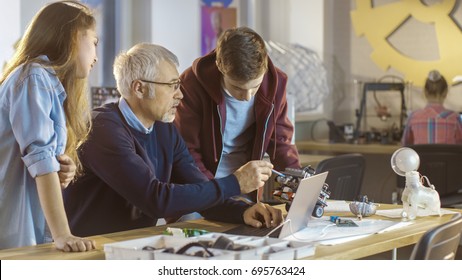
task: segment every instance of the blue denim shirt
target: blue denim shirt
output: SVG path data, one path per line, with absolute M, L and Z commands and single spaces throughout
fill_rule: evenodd
M 60 167 L 56 156 L 64 153 L 67 137 L 66 122 L 63 104 L 66 95 L 64 88 L 52 69 L 45 68 L 37 64 L 31 64 L 27 66 L 22 65 L 13 71 L 0 87 L 0 215 L 0 249 L 23 246 L 33 245 L 45 242 L 46 223 L 38 196 L 35 180 L 36 176 L 58 171 Z M 46 61 L 46 56 L 39 57 Z
M 131 109 L 126 100 L 125 100 L 122 96 L 119 101 L 119 105 L 118 106 L 125 119 L 130 126 L 131 127 L 136 130 L 142 133 L 146 134 L 150 134 L 153 130 L 153 126 L 149 128 L 146 128 L 136 116 Z

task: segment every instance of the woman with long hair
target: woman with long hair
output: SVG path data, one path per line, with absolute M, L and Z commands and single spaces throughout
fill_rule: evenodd
M 88 133 L 90 125 L 87 85 L 87 78 L 92 67 L 97 60 L 96 52 L 97 40 L 95 19 L 88 7 L 76 1 L 54 2 L 44 7 L 35 15 L 22 38 L 14 55 L 7 65 L 0 79 L 0 187 L 0 249 L 32 245 L 54 241 L 56 248 L 65 251 L 86 251 L 95 248 L 94 241 L 73 236 L 70 231 L 63 204 L 61 189 L 67 186 L 81 168 L 76 149 L 80 142 L 84 141 Z

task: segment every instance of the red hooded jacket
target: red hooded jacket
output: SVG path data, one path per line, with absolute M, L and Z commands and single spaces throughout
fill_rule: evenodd
M 182 82 L 181 89 L 184 95 L 177 112 L 175 120 L 175 124 L 186 142 L 191 153 L 201 171 L 210 179 L 214 177 L 220 160 L 223 146 L 223 141 L 222 137 L 226 122 L 226 108 L 221 84 L 222 76 L 216 65 L 216 54 L 214 50 L 206 56 L 196 59 L 191 67 L 185 70 L 180 77 Z M 270 157 L 271 162 L 276 170 L 283 170 L 287 167 L 300 168 L 298 157 L 298 152 L 295 145 L 291 144 L 294 128 L 287 116 L 287 107 L 286 92 L 287 76 L 269 60 L 268 65 L 268 70 L 259 89 L 255 96 L 255 110 L 256 128 L 251 157 L 251 160 L 261 160 L 266 152 Z

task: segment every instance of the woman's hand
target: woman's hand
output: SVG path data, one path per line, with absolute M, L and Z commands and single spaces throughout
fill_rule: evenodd
M 66 252 L 82 252 L 89 251 L 95 249 L 96 246 L 95 241 L 84 238 L 80 238 L 72 235 L 66 235 L 68 236 L 59 237 L 55 238 L 54 242 L 57 249 Z

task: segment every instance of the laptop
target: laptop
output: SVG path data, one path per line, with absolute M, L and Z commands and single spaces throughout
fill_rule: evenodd
M 328 172 L 325 172 L 302 179 L 300 182 L 295 196 L 290 207 L 284 223 L 280 229 L 280 231 L 275 231 L 275 234 L 271 234 L 270 237 L 274 237 L 282 239 L 299 231 L 306 227 L 310 219 L 327 176 Z M 275 228 L 256 228 L 246 225 L 242 225 L 225 232 L 229 234 L 259 236 L 265 236 Z

